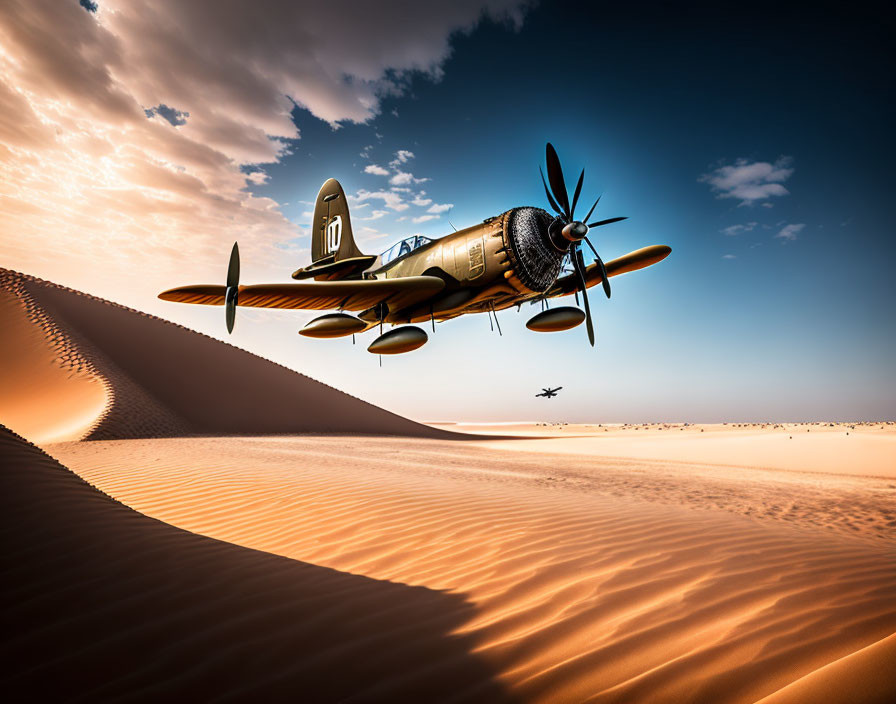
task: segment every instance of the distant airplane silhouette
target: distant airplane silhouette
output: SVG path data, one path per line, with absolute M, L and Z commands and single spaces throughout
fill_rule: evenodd
M 557 387 L 553 389 L 549 388 L 543 388 L 541 393 L 535 395 L 535 397 L 553 398 L 559 390 L 560 390 L 564 387 Z

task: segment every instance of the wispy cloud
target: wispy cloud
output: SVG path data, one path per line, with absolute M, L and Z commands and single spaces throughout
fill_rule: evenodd
M 357 219 L 361 220 L 370 221 L 379 219 L 387 215 L 389 211 L 376 209 L 370 213 L 369 217 L 359 218 Z
M 428 178 L 417 178 L 411 173 L 398 170 L 390 179 L 390 184 L 398 186 L 401 186 L 409 184 L 418 184 L 431 180 Z
M 402 195 L 391 191 L 386 191 L 382 190 L 376 191 L 368 191 L 362 188 L 356 195 L 348 200 L 360 203 L 370 200 L 381 200 L 387 208 L 396 211 L 401 211 L 406 210 L 411 206 L 403 200 Z
M 774 197 L 786 196 L 789 192 L 782 184 L 794 173 L 792 157 L 782 156 L 773 163 L 765 162 L 751 162 L 745 159 L 739 159 L 732 165 L 723 165 L 699 177 L 698 182 L 707 183 L 718 198 L 734 198 L 740 201 L 739 205 L 748 205 Z
M 780 238 L 786 241 L 793 241 L 797 239 L 799 234 L 805 227 L 805 223 L 786 224 L 775 236 L 775 238 Z
M 445 204 L 435 204 L 428 208 L 427 212 L 432 213 L 441 213 L 449 211 L 453 206 L 453 204 L 447 203 Z
M 727 227 L 719 231 L 726 236 L 735 236 L 745 232 L 753 231 L 758 224 L 757 222 L 749 222 L 744 224 L 738 224 Z
M 390 172 L 385 168 L 381 166 L 374 164 L 369 164 L 364 169 L 364 173 L 382 176 L 388 176 Z
M 415 156 L 413 152 L 403 149 L 401 149 L 396 152 L 393 160 L 389 164 L 391 167 L 396 168 L 401 165 L 404 164 Z
M 413 223 L 417 224 L 437 219 L 441 216 L 437 215 L 422 215 L 417 217 L 411 218 Z
M 728 260 L 732 260 L 737 258 L 736 255 L 728 253 L 729 254 L 726 254 L 722 255 L 722 259 Z

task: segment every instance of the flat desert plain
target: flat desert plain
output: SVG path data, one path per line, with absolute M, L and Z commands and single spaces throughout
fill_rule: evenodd
M 19 384 L 64 397 L 69 411 L 48 413 L 45 427 L 33 400 L 1 399 L 0 420 L 43 450 L 4 430 L 4 596 L 14 624 L 3 657 L 3 683 L 73 699 L 302 701 L 891 702 L 896 695 L 896 426 L 885 423 L 676 425 L 422 425 L 407 421 L 267 362 L 168 323 L 6 271 L 6 311 L 33 352 L 18 368 Z M 202 395 L 230 374 L 249 379 L 239 398 L 206 411 Z M 239 408 L 259 404 L 241 433 Z M 341 433 L 331 426 L 340 415 L 352 426 Z M 263 415 L 266 396 L 277 412 Z M 317 394 L 312 411 L 302 397 Z M 277 395 L 290 383 L 293 398 Z

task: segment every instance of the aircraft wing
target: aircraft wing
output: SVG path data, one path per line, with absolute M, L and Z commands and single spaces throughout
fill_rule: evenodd
M 607 272 L 610 277 L 644 268 L 665 259 L 671 252 L 671 248 L 664 245 L 653 245 L 629 253 L 605 263 Z M 571 274 L 558 279 L 553 286 L 545 295 L 549 297 L 554 297 L 572 294 L 578 287 L 575 275 Z M 586 286 L 589 288 L 602 282 L 602 276 L 599 268 L 595 262 L 585 268 L 585 274 Z
M 264 284 L 239 286 L 238 305 L 248 307 L 319 310 L 338 309 L 353 311 L 364 311 L 384 301 L 398 309 L 423 301 L 444 288 L 444 280 L 429 275 L 388 279 L 382 279 Z M 167 290 L 158 295 L 161 300 L 206 305 L 224 305 L 226 287 L 221 285 L 192 285 Z

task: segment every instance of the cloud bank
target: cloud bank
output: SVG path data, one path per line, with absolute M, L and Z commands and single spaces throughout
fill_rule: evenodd
M 290 113 L 298 105 L 331 125 L 372 120 L 385 96 L 400 94 L 416 72 L 438 79 L 454 33 L 472 30 L 484 16 L 519 27 L 528 4 L 519 0 L 462 0 L 438 5 L 391 0 L 373 4 L 334 0 L 326 4 L 272 0 L 250 3 L 221 0 L 107 0 L 96 3 L 55 0 L 6 0 L 0 7 L 0 251 L 4 264 L 140 305 L 139 297 L 156 290 L 161 273 L 186 281 L 219 268 L 230 242 L 238 238 L 260 267 L 283 269 L 284 243 L 294 242 L 300 230 L 283 216 L 274 200 L 250 194 L 246 183 L 262 184 L 267 176 L 255 166 L 277 162 L 300 136 Z M 401 205 L 384 197 L 386 208 Z

